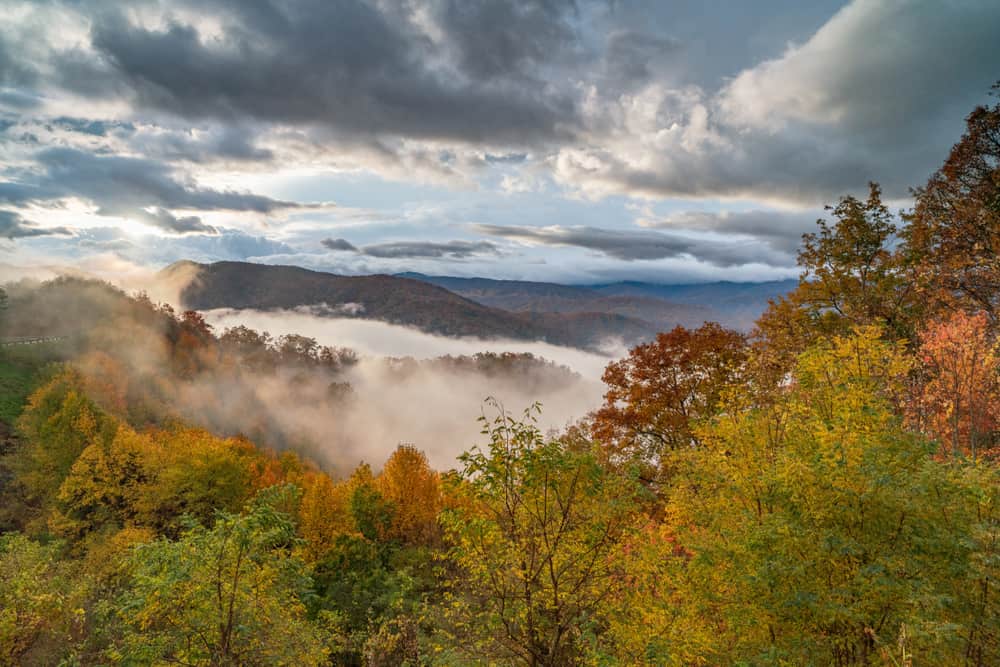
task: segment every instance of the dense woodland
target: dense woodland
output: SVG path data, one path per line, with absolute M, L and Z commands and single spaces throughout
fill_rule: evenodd
M 11 287 L 3 317 L 6 334 L 24 333 L 27 323 L 70 336 L 62 342 L 6 350 L 2 362 L 4 446 L 0 483 L 0 659 L 3 664 L 359 665 L 476 664 L 572 665 L 577 664 L 1000 665 L 1000 258 L 1000 105 L 973 110 L 964 135 L 897 224 L 874 183 L 867 198 L 844 197 L 803 241 L 799 287 L 771 305 L 749 336 L 713 324 L 663 333 L 607 367 L 605 405 L 563 432 L 541 433 L 534 423 L 537 407 L 517 415 L 487 403 L 481 443 L 470 448 L 454 471 L 435 471 L 418 449 L 402 444 L 390 458 L 341 474 L 315 462 L 311 445 L 266 423 L 241 387 L 268 374 L 326 387 L 332 410 L 350 410 L 349 389 L 339 378 L 355 355 L 294 336 L 277 339 L 243 328 L 216 333 L 194 312 L 179 314 L 144 297 L 73 279 Z M 437 363 L 476 367 L 477 372 L 522 372 L 539 360 L 486 355 Z M 217 427 L 235 413 L 245 421 L 238 434 Z

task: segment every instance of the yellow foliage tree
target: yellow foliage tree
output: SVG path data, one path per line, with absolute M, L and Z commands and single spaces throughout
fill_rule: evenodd
M 437 517 L 441 507 L 441 491 L 439 474 L 430 467 L 425 454 L 412 446 L 400 444 L 388 460 L 376 481 L 376 487 L 385 499 L 393 504 L 394 510 L 389 536 L 411 544 L 430 544 L 439 537 Z

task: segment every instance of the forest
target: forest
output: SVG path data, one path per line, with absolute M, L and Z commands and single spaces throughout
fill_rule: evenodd
M 1000 104 L 976 108 L 941 168 L 913 193 L 914 207 L 894 215 L 874 182 L 866 198 L 843 197 L 801 242 L 799 286 L 771 304 L 748 335 L 712 323 L 664 332 L 606 367 L 604 405 L 563 430 L 543 432 L 536 420 L 544 405 L 513 413 L 496 400 L 484 403 L 481 436 L 450 470 L 433 470 L 424 452 L 403 442 L 388 458 L 345 470 L 320 456 L 316 433 L 297 432 L 250 387 L 280 379 L 282 411 L 307 402 L 333 420 L 355 408 L 344 374 L 357 355 L 299 335 L 276 338 L 244 327 L 217 332 L 195 311 L 179 313 L 144 296 L 78 278 L 8 285 L 0 321 L 4 337 L 44 333 L 65 339 L 0 350 L 0 436 L 0 664 L 21 665 L 770 665 L 1000 665 Z M 396 360 L 390 372 L 406 375 L 422 364 L 515 379 L 535 388 L 568 381 L 573 372 L 527 355 L 482 355 L 423 362 Z

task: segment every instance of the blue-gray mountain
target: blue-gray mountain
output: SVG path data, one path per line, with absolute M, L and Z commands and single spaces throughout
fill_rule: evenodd
M 621 339 L 631 345 L 652 338 L 656 333 L 679 325 L 696 326 L 711 319 L 732 327 L 747 329 L 766 306 L 767 299 L 786 293 L 795 281 L 760 283 L 713 283 L 698 285 L 663 285 L 627 282 L 604 285 L 579 286 L 532 282 L 433 276 L 417 274 L 346 276 L 294 267 L 235 262 L 204 264 L 180 261 L 165 268 L 160 275 L 166 281 L 194 269 L 194 276 L 180 294 L 183 307 L 201 310 L 224 308 L 271 310 L 324 305 L 328 315 L 359 317 L 410 326 L 433 334 L 497 339 L 536 340 L 594 350 L 610 339 Z

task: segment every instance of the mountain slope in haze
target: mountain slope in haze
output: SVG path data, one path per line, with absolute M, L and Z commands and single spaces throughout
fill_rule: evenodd
M 179 294 L 184 307 L 199 310 L 222 308 L 272 310 L 327 304 L 332 315 L 360 317 L 415 327 L 429 333 L 453 336 L 539 340 L 577 347 L 594 348 L 610 338 L 620 338 L 631 344 L 654 336 L 657 328 L 646 321 L 621 315 L 609 317 L 604 313 L 547 313 L 543 316 L 527 315 L 485 305 L 424 281 L 391 275 L 343 276 L 296 267 L 234 262 L 203 264 L 179 261 L 161 271 L 161 279 L 170 281 L 181 275 L 195 275 Z
M 713 320 L 737 329 L 749 329 L 757 317 L 766 309 L 768 300 L 786 293 L 797 285 L 795 280 L 752 283 L 720 282 L 690 285 L 665 285 L 637 282 L 573 286 L 537 282 L 430 276 L 417 273 L 406 273 L 398 275 L 432 283 L 485 305 L 518 312 L 596 313 L 614 314 L 648 321 L 658 330 L 667 330 L 678 325 L 692 327 L 701 325 L 704 321 Z
M 715 320 L 731 327 L 745 330 L 751 328 L 754 322 L 768 306 L 768 301 L 784 295 L 794 289 L 799 282 L 795 279 L 742 283 L 726 281 L 699 284 L 669 285 L 630 281 L 589 286 L 593 290 L 601 294 L 610 296 L 639 298 L 643 297 L 663 299 L 672 303 L 708 307 L 716 313 Z

